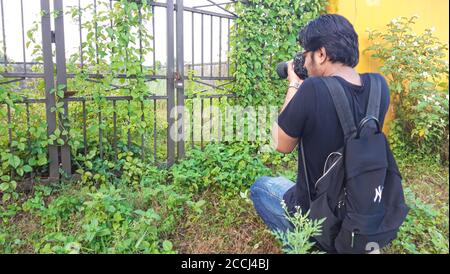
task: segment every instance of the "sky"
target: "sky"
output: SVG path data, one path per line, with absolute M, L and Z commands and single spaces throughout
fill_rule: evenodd
M 40 0 L 0 0 L 3 5 L 3 11 L 0 15 L 0 21 L 1 31 L 4 27 L 4 39 L 3 36 L 3 30 L 0 36 L 0 47 L 3 48 L 3 40 L 6 40 L 6 53 L 8 60 L 12 60 L 16 62 L 31 61 L 32 48 L 25 48 L 25 55 L 23 49 L 28 40 L 26 33 L 32 26 L 33 22 L 39 19 L 40 15 Z M 192 63 L 192 60 L 197 64 L 201 62 L 201 14 L 194 14 L 194 40 L 192 40 L 192 13 L 184 11 L 184 40 L 185 46 L 184 55 L 185 63 Z M 164 64 L 167 59 L 167 36 L 166 9 L 163 7 L 155 7 L 155 52 L 156 60 Z M 222 18 L 222 29 L 219 28 L 219 17 L 213 17 L 212 44 L 212 62 L 218 62 L 220 49 L 219 40 L 220 32 L 222 32 L 222 45 L 221 58 L 222 62 L 226 61 L 226 55 L 228 47 L 228 19 Z M 79 28 L 77 22 L 73 22 L 69 16 L 65 15 L 65 33 L 66 59 L 72 54 L 79 51 Z M 211 62 L 211 17 L 204 15 L 204 62 L 207 63 Z M 184 5 L 188 7 L 199 6 L 211 3 L 206 0 L 184 0 Z M 144 65 L 153 66 L 153 54 L 144 57 Z M 64 7 L 74 6 L 78 6 L 78 0 L 64 0 Z M 94 2 L 94 0 L 79 0 L 82 7 Z M 215 12 L 226 13 L 215 7 L 210 8 L 204 8 Z M 150 21 L 146 26 L 151 33 L 152 31 L 152 25 Z M 22 25 L 21 6 L 23 6 L 23 27 L 24 31 L 22 31 Z M 41 34 L 39 29 L 36 40 L 40 41 Z M 86 32 L 82 33 L 82 40 L 86 41 Z M 216 0 L 217 3 L 225 3 L 230 1 L 222 0 Z M 194 61 L 192 58 L 192 48 L 194 48 Z M 88 15 L 81 20 L 89 20 Z M 50 0 L 50 6 L 53 6 L 52 0 Z M 157 2 L 166 2 L 161 0 Z

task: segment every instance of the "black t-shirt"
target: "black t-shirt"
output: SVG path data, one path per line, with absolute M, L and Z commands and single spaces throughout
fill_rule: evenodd
M 290 136 L 303 141 L 304 150 L 310 187 L 312 191 L 314 183 L 322 176 L 323 168 L 326 159 L 329 154 L 336 151 L 344 145 L 344 138 L 342 129 L 331 97 L 323 81 L 318 77 L 310 77 L 304 81 L 297 92 L 278 118 L 278 125 Z M 370 78 L 368 74 L 360 74 L 361 78 L 362 86 L 355 85 L 338 76 L 334 76 L 342 85 L 346 94 L 356 123 L 366 116 L 366 110 L 369 97 L 370 87 Z M 297 183 L 283 197 L 290 212 L 293 212 L 295 206 L 300 206 L 303 212 L 309 210 L 309 201 L 303 164 L 302 157 L 300 157 L 300 146 L 298 146 L 298 166 Z M 384 77 L 379 74 L 374 75 L 381 79 L 381 86 L 382 90 L 379 123 L 381 127 L 384 123 L 384 119 L 389 106 L 390 99 L 388 86 Z

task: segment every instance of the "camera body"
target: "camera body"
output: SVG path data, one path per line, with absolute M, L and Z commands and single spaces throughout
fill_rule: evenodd
M 308 76 L 308 72 L 304 67 L 304 59 L 303 54 L 299 51 L 294 57 L 293 61 L 294 71 L 300 79 L 304 80 L 309 77 Z M 286 62 L 282 62 L 277 65 L 276 71 L 280 78 L 285 79 L 288 77 L 288 63 Z

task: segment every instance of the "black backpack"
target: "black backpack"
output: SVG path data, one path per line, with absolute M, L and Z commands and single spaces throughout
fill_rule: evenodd
M 344 146 L 337 151 L 330 154 L 326 160 L 322 176 L 315 183 L 315 189 L 311 191 L 306 174 L 310 205 L 310 218 L 315 219 L 326 218 L 322 226 L 322 235 L 314 238 L 318 247 L 324 251 L 331 253 L 364 253 L 376 250 L 383 247 L 396 238 L 399 228 L 407 216 L 409 209 L 405 203 L 402 185 L 402 178 L 385 136 L 380 129 L 378 120 L 381 98 L 381 86 L 380 79 L 370 73 L 370 93 L 366 116 L 359 123 L 357 128 L 350 109 L 348 100 L 341 85 L 337 79 L 330 77 L 322 78 L 328 88 L 334 103 L 344 135 Z M 306 172 L 306 161 L 303 148 L 303 143 L 301 143 L 301 151 Z

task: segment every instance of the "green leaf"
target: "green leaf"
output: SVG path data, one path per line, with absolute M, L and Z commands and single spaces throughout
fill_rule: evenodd
M 19 176 L 23 176 L 24 172 L 22 168 L 18 168 L 17 170 L 16 168 L 16 171 Z
M 23 168 L 23 170 L 27 173 L 32 171 L 32 167 L 28 165 L 24 165 Z
M 91 161 L 86 161 L 85 164 L 88 169 L 92 169 L 93 167 L 93 165 Z
M 9 189 L 9 183 L 4 183 L 0 184 L 0 191 L 4 192 Z
M 173 245 L 171 241 L 165 240 L 164 239 L 163 246 L 164 251 L 172 251 Z
M 3 202 L 6 202 L 10 200 L 11 196 L 11 194 L 9 193 L 4 193 L 2 198 Z
M 36 166 L 37 162 L 35 157 L 29 159 L 28 164 L 31 166 Z
M 42 166 L 46 164 L 47 164 L 47 158 L 44 156 L 39 156 L 38 163 L 37 161 L 38 166 Z
M 19 166 L 21 161 L 20 161 L 19 157 L 15 156 L 16 155 L 11 155 L 9 159 L 9 164 L 15 169 Z
M 23 143 L 19 143 L 17 147 L 20 149 L 18 150 L 24 151 L 26 147 L 27 146 Z

